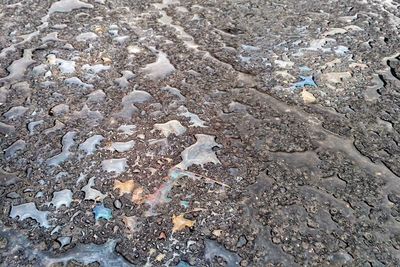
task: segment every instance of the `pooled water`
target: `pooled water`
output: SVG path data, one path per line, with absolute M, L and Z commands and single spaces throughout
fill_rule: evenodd
M 44 43 L 54 41 L 54 42 L 59 41 L 64 42 L 64 40 L 60 40 L 58 37 L 58 32 L 50 32 L 52 33 L 48 33 L 45 37 L 42 37 L 42 42 Z
M 2 167 L 0 167 L 0 186 L 7 186 L 12 185 L 16 183 L 20 180 L 18 177 L 18 173 L 16 172 L 8 172 L 2 169 Z
M 111 69 L 111 67 L 106 65 L 100 64 L 92 65 L 86 64 L 82 66 L 82 70 L 86 71 L 86 72 L 94 74 L 98 74 L 98 73 L 106 71 Z
M 126 135 L 131 135 L 135 133 L 136 126 L 134 125 L 123 125 L 119 126 L 117 130 L 120 132 L 121 132 Z
M 36 204 L 34 202 L 30 202 L 28 203 L 27 203 L 11 207 L 10 216 L 13 219 L 18 217 L 20 221 L 30 218 L 38 222 L 41 227 L 47 228 L 51 227 L 47 219 L 48 212 L 46 211 L 40 211 L 36 208 Z
M 186 132 L 186 128 L 178 121 L 176 120 L 172 120 L 165 123 L 161 123 L 157 124 L 154 125 L 154 129 L 159 131 L 166 137 L 167 137 L 171 134 L 175 134 L 177 136 L 184 134 Z
M 33 135 L 35 131 L 35 128 L 39 125 L 45 122 L 43 121 L 45 120 L 41 120 L 37 121 L 29 122 L 27 126 L 28 130 L 30 135 Z
M 39 64 L 41 65 L 35 66 L 32 70 L 32 75 L 36 77 L 40 76 L 44 74 L 48 71 L 49 68 L 48 65 L 44 64 Z
M 99 190 L 91 188 L 95 185 L 94 179 L 95 181 L 95 177 L 91 177 L 88 182 L 81 190 L 82 191 L 85 193 L 85 198 L 83 199 L 87 200 L 102 201 L 107 195 L 100 192 Z
M 65 127 L 65 124 L 58 120 L 55 120 L 54 126 L 45 130 L 43 133 L 46 135 L 62 129 Z
M 13 133 L 15 131 L 15 127 L 13 125 L 5 124 L 7 123 L 0 122 L 0 133 L 1 133 L 5 135 L 6 135 Z
M 113 159 L 103 160 L 101 164 L 103 171 L 109 172 L 113 172 L 117 174 L 120 174 L 124 172 L 128 167 L 126 158 L 120 158 L 116 159 Z
M 78 87 L 86 89 L 90 89 L 94 87 L 92 86 L 94 85 L 86 83 L 82 81 L 82 80 L 77 77 L 72 77 L 64 80 L 64 83 L 69 86 L 74 87 Z
M 179 90 L 176 88 L 168 86 L 161 88 L 161 90 L 167 92 L 172 95 L 177 97 L 180 101 L 186 101 L 186 98 L 181 94 L 180 90 Z
M 222 146 L 215 142 L 215 137 L 210 135 L 200 134 L 195 135 L 197 141 L 196 143 L 188 147 L 181 153 L 182 161 L 175 167 L 185 170 L 193 165 L 199 165 L 203 166 L 204 164 L 209 163 L 220 164 L 220 162 L 213 150 L 214 147 L 218 147 Z
M 166 78 L 167 76 L 171 74 L 175 71 L 175 67 L 171 64 L 167 56 L 164 52 L 158 51 L 157 58 L 156 62 L 152 63 L 146 65 L 142 70 L 146 75 L 146 77 L 152 80 L 157 80 Z
M 93 209 L 94 217 L 95 215 L 95 220 L 97 221 L 101 219 L 110 220 L 112 217 L 112 213 L 111 209 L 105 207 L 104 204 L 99 204 Z
M 93 8 L 93 5 L 77 0 L 61 0 L 57 2 L 55 2 L 53 3 L 50 8 L 48 12 L 49 16 L 50 15 L 57 12 L 63 13 L 70 12 L 76 9 L 87 8 Z
M 20 106 L 17 106 L 10 108 L 8 111 L 3 114 L 3 118 L 4 117 L 8 120 L 13 120 L 17 119 L 23 115 L 28 111 L 28 108 L 26 107 Z
M 82 33 L 77 36 L 76 37 L 75 39 L 80 42 L 86 42 L 90 40 L 90 41 L 94 40 L 98 38 L 98 35 L 92 32 L 84 32 L 86 33 Z
M 88 95 L 87 102 L 92 103 L 99 103 L 105 100 L 106 99 L 106 95 L 103 90 L 99 89 L 97 90 L 92 92 Z
M 58 58 L 53 54 L 51 54 L 47 56 L 47 59 L 50 65 L 56 65 L 60 71 L 64 74 L 71 74 L 75 72 L 75 61 L 70 61 Z
M 76 133 L 77 132 L 71 131 L 65 134 L 62 139 L 62 152 L 50 158 L 46 161 L 49 166 L 57 166 L 67 160 L 71 155 L 70 148 L 75 144 L 74 140 Z
M 23 78 L 28 67 L 34 63 L 36 62 L 32 58 L 32 49 L 25 49 L 22 58 L 21 58 L 12 62 L 7 69 L 9 73 L 9 75 L 5 77 L 0 79 L 0 85 L 3 83 L 11 83 L 16 82 Z
M 373 85 L 366 88 L 364 95 L 366 99 L 366 100 L 373 101 L 377 100 L 380 96 L 379 91 L 380 90 L 383 88 L 384 88 L 385 84 L 380 75 L 377 74 L 373 74 L 373 80 L 372 78 Z
M 63 115 L 69 113 L 69 106 L 66 104 L 59 104 L 55 106 L 50 109 L 50 114 L 54 116 L 58 116 Z
M 75 118 L 85 120 L 86 123 L 91 126 L 97 126 L 103 119 L 104 118 L 101 112 L 97 110 L 95 111 L 90 110 L 86 103 L 84 104 L 81 110 L 73 112 L 73 114 Z
M 58 236 L 57 241 L 60 245 L 60 248 L 62 248 L 70 244 L 72 240 L 72 237 L 68 236 L 61 236 L 63 237 L 59 237 Z
M 135 76 L 132 71 L 126 70 L 125 70 L 121 72 L 122 76 L 120 78 L 116 78 L 115 81 L 121 89 L 122 88 L 127 88 L 129 85 L 129 80 L 133 79 Z
M 207 127 L 205 124 L 206 122 L 200 119 L 201 118 L 197 115 L 188 111 L 188 109 L 184 106 L 180 106 L 178 109 L 178 111 L 180 115 L 190 119 L 191 127 Z
M 139 109 L 133 104 L 140 104 L 148 101 L 152 99 L 152 96 L 148 93 L 144 91 L 138 90 L 134 90 L 122 98 L 122 110 L 115 115 L 120 118 L 125 120 L 129 120 L 132 118 L 133 114 L 139 111 Z
M 26 237 L 4 227 L 0 224 L 0 236 L 8 241 L 6 245 L 7 252 L 13 255 L 17 253 L 23 253 L 23 255 L 18 254 L 18 258 L 21 257 L 31 260 L 36 260 L 37 266 L 51 267 L 57 265 L 65 266 L 73 260 L 85 265 L 96 263 L 100 264 L 100 266 L 107 266 L 130 267 L 136 266 L 126 261 L 123 257 L 115 252 L 115 249 L 117 244 L 117 240 L 109 240 L 103 244 L 99 245 L 95 244 L 79 244 L 66 252 L 58 255 L 48 252 L 39 251 Z M 62 246 L 68 245 L 71 241 L 69 237 L 61 237 L 59 241 Z M 5 266 L 12 266 L 16 263 L 11 256 L 11 261 L 7 256 L 4 261 Z
M 209 264 L 213 264 L 212 263 L 216 257 L 220 257 L 223 258 L 226 263 L 226 267 L 235 267 L 239 266 L 241 261 L 241 257 L 235 253 L 227 250 L 224 246 L 220 244 L 213 240 L 206 239 L 205 242 L 205 254 L 204 256 L 206 260 L 207 260 Z
M 4 151 L 4 155 L 5 159 L 7 159 L 12 158 L 16 156 L 17 152 L 25 150 L 26 144 L 26 142 L 25 141 L 20 139 L 15 142 L 6 149 Z
M 130 150 L 134 147 L 135 143 L 135 141 L 133 140 L 125 142 L 115 142 L 111 143 L 110 147 L 108 148 L 109 150 L 115 152 L 113 151 L 121 152 L 119 153 L 125 152 Z
M 85 152 L 87 154 L 85 155 L 90 155 L 94 153 L 97 149 L 97 147 L 101 142 L 105 138 L 101 135 L 94 135 L 90 137 L 85 141 L 79 145 L 79 149 Z
M 52 205 L 57 209 L 64 205 L 69 208 L 72 201 L 72 195 L 73 195 L 72 191 L 68 189 L 65 189 L 57 192 L 55 192 L 53 193 L 53 197 L 51 201 L 51 202 L 48 203 L 48 205 Z

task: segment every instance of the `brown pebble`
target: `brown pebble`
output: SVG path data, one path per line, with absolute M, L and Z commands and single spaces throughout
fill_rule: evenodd
M 161 239 L 166 240 L 166 236 L 165 232 L 161 232 L 158 238 L 159 240 L 163 240 Z

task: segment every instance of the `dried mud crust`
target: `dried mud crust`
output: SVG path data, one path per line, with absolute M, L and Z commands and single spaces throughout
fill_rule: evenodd
M 6 1 L 0 8 L 2 31 L 0 38 L 0 147 L 3 153 L 0 163 L 0 193 L 2 213 L 0 217 L 0 262 L 9 266 L 217 266 L 400 266 L 400 153 L 399 90 L 400 86 L 399 5 L 396 1 L 332 1 L 328 3 L 311 1 L 177 1 L 93 1 L 63 0 L 59 1 Z

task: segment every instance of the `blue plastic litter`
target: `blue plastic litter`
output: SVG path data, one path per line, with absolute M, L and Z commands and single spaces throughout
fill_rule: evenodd
M 298 82 L 293 85 L 293 88 L 298 89 L 303 88 L 307 86 L 312 87 L 317 87 L 317 84 L 314 82 L 313 77 L 314 76 L 301 76 L 299 77 L 303 80 L 299 82 Z

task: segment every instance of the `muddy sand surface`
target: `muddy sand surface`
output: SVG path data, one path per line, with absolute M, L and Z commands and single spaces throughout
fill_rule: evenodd
M 329 0 L 325 1 L 295 0 L 139 0 L 62 0 L 58 1 L 2 0 L 0 4 L 0 189 L 0 266 L 7 266 L 288 266 L 400 266 L 400 2 L 396 0 Z

